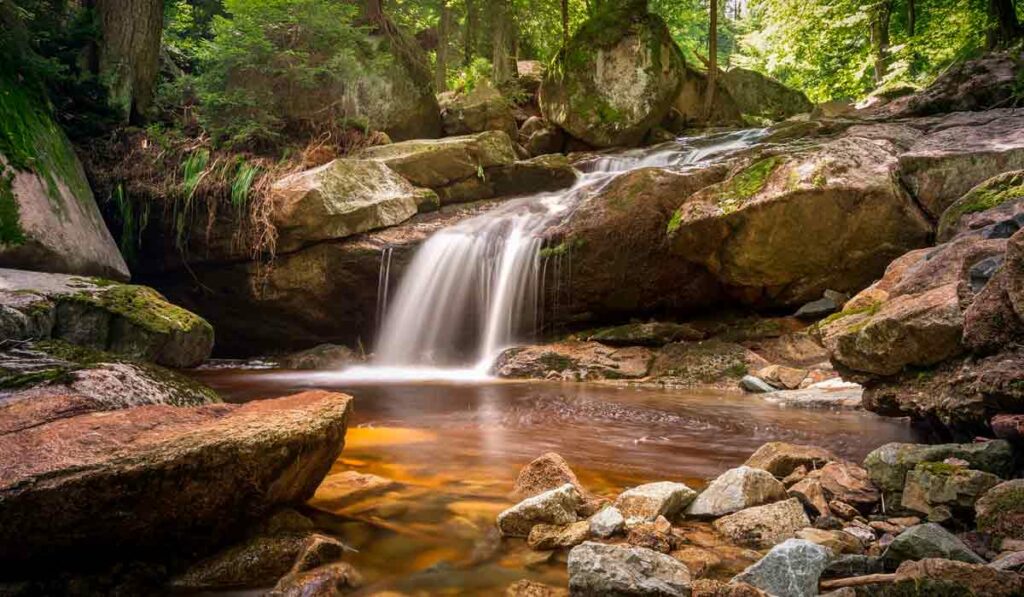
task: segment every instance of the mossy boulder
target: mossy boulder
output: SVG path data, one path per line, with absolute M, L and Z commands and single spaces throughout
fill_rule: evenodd
M 879 277 L 890 261 L 908 250 L 926 245 L 931 232 L 930 223 L 895 179 L 897 149 L 889 142 L 849 136 L 779 154 L 755 153 L 736 166 L 726 180 L 689 196 L 674 213 L 666 228 L 671 253 L 687 263 L 700 265 L 711 273 L 740 302 L 756 306 L 796 306 L 821 297 L 825 290 L 855 292 Z
M 755 71 L 738 67 L 734 67 L 723 74 L 720 83 L 736 103 L 743 114 L 752 115 L 775 120 L 782 120 L 798 114 L 811 113 L 813 106 L 804 93 L 788 87 L 773 79 Z
M 984 494 L 977 502 L 975 506 L 978 529 L 998 536 L 1020 540 L 1024 540 L 1024 479 L 1015 479 L 997 485 Z
M 0 267 L 17 268 L 73 274 L 102 276 L 113 279 L 128 280 L 129 271 L 101 216 L 83 169 L 70 143 L 63 132 L 46 111 L 44 102 L 30 93 L 29 86 L 0 78 Z
M 101 279 L 13 270 L 0 270 L 0 312 L 6 313 L 6 330 L 16 339 L 58 339 L 74 344 L 173 367 L 191 367 L 199 364 L 210 355 L 213 344 L 213 328 L 202 318 L 169 302 L 150 287 L 122 284 Z
M 683 58 L 662 18 L 645 11 L 645 2 L 605 2 L 597 13 L 584 23 L 558 55 L 547 71 L 540 90 L 540 103 L 545 119 L 564 129 L 574 137 L 596 147 L 628 146 L 640 143 L 648 132 L 664 118 L 677 94 L 682 80 Z

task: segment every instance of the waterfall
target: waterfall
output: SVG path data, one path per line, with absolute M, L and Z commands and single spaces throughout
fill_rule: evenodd
M 600 192 L 611 180 L 625 172 L 645 167 L 676 168 L 694 167 L 748 146 L 764 134 L 760 129 L 695 138 L 685 138 L 668 144 L 599 156 L 579 165 L 582 171 L 574 186 L 567 190 L 508 200 L 490 211 L 438 231 L 419 248 L 390 297 L 391 249 L 382 250 L 378 295 L 378 321 L 382 321 L 372 366 L 349 370 L 352 378 L 382 379 L 392 377 L 421 378 L 435 376 L 447 379 L 485 377 L 495 356 L 518 341 L 528 340 L 542 325 L 545 263 L 541 256 L 544 231 L 570 213 L 571 209 L 588 197 Z M 563 267 L 559 258 L 553 267 Z

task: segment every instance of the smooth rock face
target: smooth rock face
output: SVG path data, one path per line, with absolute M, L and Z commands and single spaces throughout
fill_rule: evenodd
M 346 395 L 316 391 L 240 405 L 214 405 L 186 408 L 147 406 L 113 412 L 87 414 L 61 419 L 0 437 L 0 461 L 7 463 L 0 472 L 0 558 L 8 561 L 51 557 L 69 550 L 116 547 L 127 550 L 214 543 L 245 522 L 261 517 L 280 505 L 302 503 L 310 497 L 341 451 L 351 399 Z
M 338 159 L 316 168 L 290 175 L 274 183 L 271 190 L 274 200 L 272 220 L 279 233 L 277 251 L 286 252 L 320 241 L 343 238 L 361 232 L 396 225 L 417 214 L 418 196 L 422 192 L 385 165 L 372 160 Z
M 932 523 L 926 523 L 909 528 L 895 538 L 883 554 L 884 559 L 893 564 L 910 560 L 918 560 L 926 558 L 942 558 L 971 563 L 984 564 L 985 560 L 975 553 L 957 537 L 938 524 Z
M 582 501 L 579 492 L 570 483 L 540 494 L 525 500 L 499 514 L 497 521 L 498 528 L 504 536 L 527 537 L 534 526 L 541 523 L 553 525 L 567 525 L 577 521 L 576 512 Z
M 625 526 L 625 520 L 619 510 L 612 505 L 601 510 L 596 514 L 590 518 L 590 533 L 596 537 L 601 538 L 608 538 L 622 531 Z
M 752 507 L 786 498 L 786 489 L 775 477 L 766 471 L 745 466 L 741 466 L 725 472 L 710 483 L 691 503 L 686 510 L 686 515 L 699 516 L 718 517 Z
M 818 582 L 832 555 L 828 549 L 810 541 L 798 539 L 789 539 L 771 549 L 765 557 L 736 576 L 733 581 L 744 582 L 763 590 L 772 595 L 784 595 L 788 597 L 813 597 L 818 594 Z
M 569 554 L 568 565 L 570 594 L 583 596 L 592 595 L 637 595 L 665 597 L 675 596 L 688 597 L 691 593 L 691 577 L 686 565 L 671 557 L 646 548 L 609 545 L 587 542 L 572 549 Z
M 754 548 L 770 548 L 794 536 L 800 529 L 810 526 L 810 522 L 799 500 L 792 498 L 762 506 L 754 507 L 720 518 L 713 523 L 714 528 L 737 544 Z
M 979 529 L 996 535 L 1019 540 L 1024 540 L 1024 479 L 1015 479 L 997 485 L 984 494 L 975 505 L 977 522 Z
M 580 27 L 545 75 L 540 91 L 540 103 L 545 118 L 564 129 L 573 136 L 595 147 L 629 146 L 638 144 L 652 127 L 658 124 L 666 114 L 680 87 L 684 61 L 662 18 L 645 12 L 646 5 L 633 1 L 605 5 L 589 20 Z
M 0 267 L 103 277 L 124 281 L 130 277 L 128 268 L 101 215 L 80 162 L 61 128 L 44 111 L 44 103 L 29 96 L 28 87 L 5 80 L 0 80 L 6 98 L 0 109 L 0 121 L 20 124 L 24 128 L 11 134 L 25 134 L 24 144 L 32 154 L 26 156 L 0 155 L 0 174 L 11 179 L 0 182 L 0 200 L 5 219 L 0 227 Z
M 746 466 L 765 470 L 777 477 L 784 477 L 790 474 L 799 466 L 804 466 L 809 469 L 821 468 L 828 462 L 836 460 L 836 456 L 827 450 L 814 446 L 799 445 L 782 442 L 770 442 L 763 445 L 745 462 Z
M 682 483 L 666 482 L 657 482 L 634 487 L 620 494 L 613 504 L 625 519 L 627 525 L 631 525 L 653 521 L 659 516 L 671 517 L 685 507 L 696 497 L 697 493 Z
M 886 444 L 869 453 L 864 462 L 864 466 L 873 482 L 886 493 L 903 491 L 907 473 L 923 462 L 940 462 L 948 458 L 955 458 L 966 461 L 970 468 L 991 473 L 1004 478 L 1010 476 L 1012 471 L 1013 451 L 1009 443 L 1001 440 L 967 444 L 944 444 L 932 445 L 897 443 Z
M 193 367 L 209 357 L 213 346 L 213 329 L 204 319 L 167 301 L 164 297 L 149 287 L 113 283 L 99 279 L 56 274 L 0 269 L 0 311 L 12 316 L 20 316 L 20 320 L 0 317 L 0 329 L 6 338 L 22 340 L 51 338 L 90 348 L 173 367 Z

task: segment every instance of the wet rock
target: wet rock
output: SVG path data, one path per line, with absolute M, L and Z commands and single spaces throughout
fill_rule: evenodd
M 768 472 L 746 466 L 742 466 L 725 472 L 710 483 L 687 507 L 686 514 L 692 516 L 717 517 L 736 512 L 747 508 L 785 499 L 786 495 L 785 487 Z
M 533 550 L 553 550 L 573 547 L 588 540 L 590 532 L 590 523 L 585 520 L 566 525 L 537 524 L 533 526 L 527 539 L 527 543 Z
M 340 562 L 307 571 L 292 573 L 281 579 L 267 595 L 273 597 L 333 597 L 347 593 L 361 586 L 363 582 L 362 577 L 351 564 Z
M 524 500 L 499 514 L 497 521 L 499 529 L 504 536 L 527 537 L 535 524 L 566 525 L 577 521 L 576 511 L 582 501 L 579 492 L 569 483 L 558 488 L 553 489 Z
M 13 270 L 0 269 L 0 310 L 10 313 L 16 312 L 38 323 L 17 327 L 27 336 L 9 335 L 12 340 L 54 339 L 131 358 L 150 361 L 170 367 L 194 367 L 210 356 L 213 345 L 213 328 L 202 318 L 169 302 L 160 294 L 149 287 L 114 283 L 103 279 Z
M 942 444 L 932 445 L 897 443 L 886 444 L 869 453 L 864 462 L 864 466 L 873 482 L 886 494 L 897 494 L 903 490 L 908 472 L 923 462 L 940 462 L 948 458 L 956 458 L 966 461 L 971 469 L 985 471 L 1004 478 L 1010 476 L 1012 469 L 1013 454 L 1011 446 L 1005 441 L 997 440 L 993 441 L 965 444 Z
M 7 561 L 52 557 L 70 550 L 117 548 L 129 552 L 141 549 L 184 549 L 221 540 L 248 522 L 263 516 L 282 505 L 306 502 L 331 467 L 342 448 L 351 398 L 345 395 L 314 391 L 288 397 L 236 405 L 212 405 L 189 408 L 146 406 L 106 413 L 92 413 L 61 419 L 0 437 L 0 460 L 8 464 L 0 473 L 0 547 L 0 557 Z
M 860 539 L 842 530 L 827 530 L 810 527 L 801 530 L 796 533 L 796 538 L 814 543 L 827 548 L 834 554 L 859 554 L 863 552 L 864 548 Z
M 822 578 L 843 578 L 882 573 L 885 571 L 884 563 L 880 557 L 857 554 L 845 554 L 833 558 L 822 573 Z
M 867 509 L 879 501 L 880 494 L 878 489 L 871 480 L 867 470 L 853 463 L 838 461 L 834 461 L 822 466 L 820 479 L 822 487 L 830 498 L 844 502 L 857 507 Z
M 778 389 L 789 389 L 791 390 L 799 388 L 808 375 L 808 371 L 800 369 L 778 365 L 771 365 L 756 372 L 758 377 Z
M 777 389 L 758 377 L 751 375 L 745 375 L 740 379 L 739 386 L 744 390 L 751 393 L 769 393 L 773 392 Z
M 748 583 L 773 595 L 784 595 L 794 597 L 812 597 L 818 594 L 818 581 L 831 557 L 829 550 L 812 542 L 798 539 L 789 539 L 771 549 L 765 557 L 736 576 L 733 580 Z
M 494 130 L 503 131 L 513 139 L 517 138 L 518 133 L 510 102 L 491 86 L 485 83 L 476 86 L 471 92 L 463 94 L 451 92 L 441 94 L 439 98 L 443 128 L 445 136 L 454 136 L 471 134 Z
M 523 579 L 516 582 L 509 586 L 505 592 L 505 597 L 567 597 L 569 592 L 565 589 Z
M 570 594 L 587 595 L 617 595 L 688 596 L 691 592 L 691 578 L 687 566 L 671 557 L 645 548 L 608 545 L 591 542 L 587 542 L 572 549 L 569 554 L 568 566 Z
M 656 482 L 635 487 L 627 490 L 618 496 L 614 503 L 614 507 L 621 513 L 625 520 L 627 526 L 647 522 L 652 522 L 659 516 L 672 517 L 688 505 L 697 496 L 696 492 L 682 483 L 666 482 Z
M 975 504 L 976 517 L 978 529 L 995 535 L 1012 539 L 1024 540 L 1024 479 L 1015 479 L 998 484 L 986 492 Z
M 751 508 L 720 518 L 713 523 L 714 528 L 733 542 L 739 545 L 756 548 L 770 548 L 795 535 L 800 529 L 810 526 L 810 522 L 800 502 L 796 498 Z
M 983 564 L 985 561 L 954 535 L 936 523 L 925 523 L 908 529 L 895 538 L 882 555 L 883 559 L 891 565 L 910 560 L 919 560 L 927 558 L 942 558 L 971 563 Z
M 788 495 L 797 498 L 813 515 L 829 517 L 832 513 L 830 508 L 819 478 L 816 476 L 807 478 L 793 485 L 788 491 Z
M 599 379 L 625 379 L 646 377 L 651 356 L 649 350 L 639 347 L 613 348 L 594 342 L 564 342 L 557 344 L 512 348 L 505 351 L 496 359 L 493 370 L 498 376 L 512 378 L 530 378 L 547 379 L 553 376 L 562 379 L 581 381 Z
M 337 370 L 364 361 L 364 358 L 348 347 L 329 344 L 322 344 L 315 347 L 294 353 L 276 359 L 277 364 L 283 369 L 300 370 Z
M 657 348 L 674 342 L 691 341 L 700 341 L 706 338 L 705 333 L 687 324 L 681 324 L 658 322 L 629 324 L 599 330 L 590 336 L 589 340 L 612 346 L 644 346 Z
M 803 466 L 809 469 L 817 469 L 829 462 L 836 460 L 836 456 L 827 450 L 814 446 L 799 445 L 782 442 L 769 442 L 760 447 L 745 463 L 746 466 L 765 470 L 777 477 L 785 477 L 798 467 Z
M 596 147 L 628 146 L 640 143 L 649 130 L 664 118 L 679 89 L 684 63 L 682 55 L 661 18 L 646 12 L 646 7 L 633 1 L 604 6 L 577 30 L 546 74 L 540 89 L 540 101 L 544 117 L 576 138 Z M 653 64 L 662 65 L 651 72 Z
M 710 550 L 698 547 L 684 547 L 669 553 L 672 557 L 684 563 L 694 579 L 706 576 L 713 569 L 722 563 L 722 558 Z
M 594 536 L 600 538 L 608 538 L 622 531 L 625 527 L 625 519 L 617 508 L 613 506 L 607 506 L 590 518 L 590 533 Z
M 1024 593 L 1024 578 L 1012 572 L 998 570 L 987 566 L 946 559 L 927 558 L 920 561 L 911 561 L 903 562 L 896 571 L 896 584 L 886 589 L 883 595 L 902 595 L 926 597 L 937 595 L 982 595 L 994 597 L 1010 597 Z
M 995 475 L 945 463 L 925 462 L 919 464 L 912 470 L 907 473 L 901 501 L 902 507 L 925 514 L 930 522 L 944 522 L 955 516 L 967 515 L 968 520 L 973 512 L 976 501 L 987 491 L 999 483 L 1000 479 Z

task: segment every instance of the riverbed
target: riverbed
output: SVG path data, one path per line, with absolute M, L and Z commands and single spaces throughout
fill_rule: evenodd
M 565 564 L 558 554 L 532 553 L 521 540 L 500 540 L 493 528 L 496 515 L 514 502 L 509 495 L 520 467 L 549 450 L 563 455 L 589 490 L 610 498 L 630 486 L 656 480 L 682 481 L 695 488 L 729 468 L 742 464 L 753 451 L 770 440 L 819 445 L 859 463 L 869 451 L 886 442 L 919 440 L 907 422 L 860 411 L 807 410 L 775 405 L 755 396 L 729 392 L 654 389 L 612 385 L 535 382 L 412 383 L 404 384 L 347 381 L 332 373 L 235 370 L 199 370 L 195 375 L 233 402 L 276 397 L 308 389 L 338 390 L 356 397 L 344 451 L 311 503 L 309 512 L 320 525 L 355 549 L 346 559 L 358 568 L 367 582 L 361 595 L 393 590 L 406 594 L 494 595 L 520 577 L 565 586 Z M 381 476 L 394 482 L 353 496 L 350 483 L 330 483 L 345 471 Z M 734 563 L 726 558 L 719 576 L 747 564 L 745 554 L 737 553 Z M 710 535 L 705 527 L 694 532 Z

